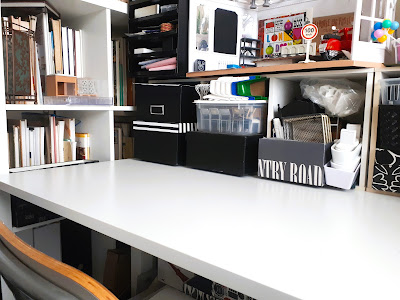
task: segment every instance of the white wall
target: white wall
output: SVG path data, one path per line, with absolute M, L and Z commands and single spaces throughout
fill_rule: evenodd
M 260 7 L 259 10 L 258 17 L 260 20 L 272 17 L 286 15 L 290 14 L 304 11 L 306 9 L 313 8 L 313 16 L 318 17 L 348 13 L 355 12 L 357 0 L 306 0 L 299 3 L 288 6 L 282 6 L 275 8 L 266 8 Z

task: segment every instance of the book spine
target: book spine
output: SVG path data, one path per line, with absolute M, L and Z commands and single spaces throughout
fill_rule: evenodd
M 75 76 L 75 71 L 74 52 L 74 41 L 73 30 L 70 28 L 68 28 L 68 46 L 69 64 L 69 73 L 70 75 Z

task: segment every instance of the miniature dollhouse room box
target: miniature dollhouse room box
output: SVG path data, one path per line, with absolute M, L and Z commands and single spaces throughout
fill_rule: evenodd
M 189 44 L 188 48 L 189 64 L 189 73 L 194 71 L 196 62 L 201 61 L 206 71 L 222 69 L 226 69 L 228 64 L 239 64 L 241 53 L 240 43 L 242 38 L 250 38 L 261 41 L 261 57 L 279 58 L 281 54 L 281 48 L 285 46 L 305 44 L 300 35 L 301 28 L 309 22 L 318 23 L 318 19 L 324 18 L 325 25 L 332 29 L 334 25 L 338 29 L 353 28 L 348 33 L 349 50 L 352 52 L 346 53 L 349 59 L 355 61 L 386 63 L 395 63 L 395 50 L 390 39 L 382 43 L 373 40 L 371 36 L 375 23 L 381 22 L 385 19 L 395 20 L 396 0 L 346 0 L 324 1 L 320 0 L 300 1 L 295 0 L 287 1 L 265 1 L 270 4 L 264 6 L 261 0 L 255 1 L 257 9 L 250 9 L 250 1 L 208 0 L 191 0 L 189 12 Z M 323 29 L 315 41 L 317 49 L 322 34 L 333 33 Z M 346 23 L 339 16 L 345 17 Z M 333 24 L 325 24 L 327 20 Z M 220 22 L 222 17 L 226 22 Z M 256 46 L 246 47 L 251 49 Z

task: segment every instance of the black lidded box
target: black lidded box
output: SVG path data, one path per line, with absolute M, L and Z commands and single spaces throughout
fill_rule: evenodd
M 325 144 L 321 143 L 302 142 L 291 140 L 286 140 L 275 138 L 264 138 L 259 140 L 258 171 L 258 176 L 264 178 L 282 181 L 302 184 L 314 186 L 325 186 L 324 165 L 331 160 L 331 149 L 332 143 Z
M 136 121 L 133 122 L 134 136 L 135 140 L 134 147 L 135 157 L 147 161 L 161 163 L 171 165 L 185 165 L 186 148 L 185 133 L 196 130 L 196 107 L 193 101 L 198 99 L 198 95 L 194 87 L 183 85 L 161 84 L 135 84 L 136 102 L 137 109 L 136 116 Z
M 186 166 L 193 168 L 223 173 L 231 175 L 240 176 L 255 174 L 257 171 L 258 143 L 262 135 L 236 135 L 202 132 L 191 132 L 186 134 L 187 144 Z

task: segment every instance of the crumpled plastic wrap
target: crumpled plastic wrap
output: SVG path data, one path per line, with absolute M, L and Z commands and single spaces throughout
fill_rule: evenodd
M 357 113 L 364 107 L 365 97 L 364 88 L 360 85 L 346 79 L 305 79 L 300 82 L 300 85 L 303 97 L 309 99 L 316 104 L 326 109 L 326 113 L 329 115 L 343 118 Z

